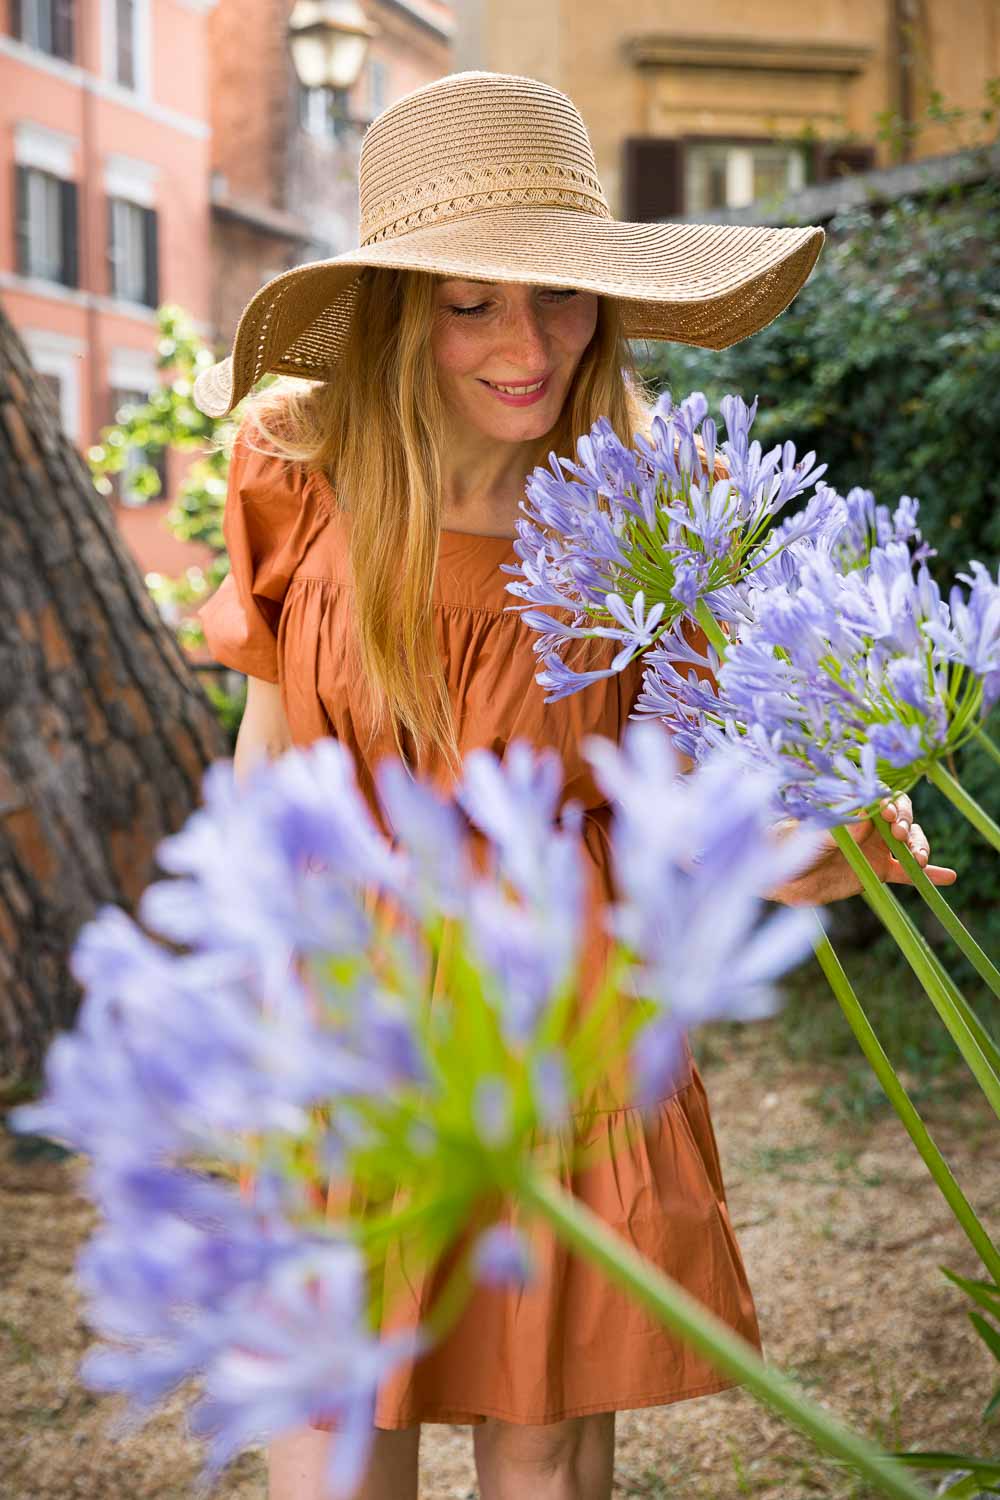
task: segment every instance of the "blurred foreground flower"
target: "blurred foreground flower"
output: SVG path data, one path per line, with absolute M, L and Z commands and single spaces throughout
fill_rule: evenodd
M 396 843 L 382 837 L 357 787 L 349 754 L 333 740 L 289 752 L 236 787 L 228 762 L 206 775 L 204 805 L 159 852 L 171 877 L 145 892 L 142 919 L 183 951 L 163 947 L 117 909 L 106 908 L 80 934 L 72 965 L 86 992 L 76 1027 L 51 1046 L 43 1100 L 15 1111 L 17 1127 L 51 1135 L 91 1157 L 88 1185 L 104 1220 L 79 1262 L 89 1321 L 110 1343 L 87 1356 L 83 1377 L 98 1390 L 126 1392 L 140 1418 L 189 1378 L 201 1387 L 193 1427 L 208 1439 L 208 1479 L 240 1450 L 318 1416 L 336 1421 L 329 1480 L 335 1494 L 349 1495 L 365 1470 L 376 1387 L 397 1361 L 413 1358 L 445 1332 L 472 1280 L 520 1284 L 532 1277 L 529 1249 L 499 1218 L 533 1172 L 532 1145 L 555 1131 L 572 1147 L 572 1121 L 617 1055 L 629 1059 L 640 1105 L 670 1089 L 684 1028 L 709 1019 L 771 1014 L 776 976 L 808 951 L 814 918 L 803 911 L 764 916 L 762 895 L 808 862 L 817 835 L 768 839 L 774 774 L 754 769 L 736 775 L 728 751 L 684 778 L 662 727 L 630 725 L 623 748 L 595 739 L 587 746 L 601 786 L 618 807 L 613 836 L 618 901 L 607 913 L 615 938 L 606 978 L 582 1019 L 583 892 L 579 808 L 561 802 L 559 757 L 515 742 L 502 762 L 485 750 L 470 754 L 452 803 L 387 760 L 378 771 L 378 792 Z M 475 1229 L 455 1277 L 458 1291 L 422 1328 L 382 1337 L 388 1252 L 404 1240 L 408 1265 L 429 1264 Z M 362 1210 L 327 1216 L 330 1178 L 350 1183 Z M 621 1037 L 601 1020 L 621 994 L 634 995 L 634 1022 Z M 486 850 L 485 865 L 471 857 L 470 821 Z M 252 1202 L 232 1180 L 249 1169 L 255 1178 Z

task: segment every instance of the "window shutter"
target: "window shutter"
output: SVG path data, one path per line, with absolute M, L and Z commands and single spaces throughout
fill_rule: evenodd
M 115 236 L 115 227 L 114 200 L 110 195 L 106 200 L 107 207 L 106 222 L 106 249 L 105 254 L 107 270 L 107 286 L 109 294 L 113 297 L 118 294 L 117 259 Z
M 826 182 L 874 169 L 875 163 L 875 148 L 870 145 L 839 145 L 828 142 L 819 142 L 814 145 L 812 166 L 814 182 Z
M 149 449 L 149 461 L 159 477 L 161 487 L 158 498 L 165 499 L 168 493 L 167 454 L 166 448 Z
M 74 20 L 75 0 L 52 0 L 53 51 L 55 56 L 70 62 L 74 61 Z
M 28 168 L 22 165 L 15 165 L 15 245 L 16 251 L 15 260 L 17 273 L 24 276 L 30 275 L 30 247 L 28 213 Z
M 60 180 L 61 233 L 62 237 L 62 266 L 61 281 L 65 286 L 75 288 L 79 286 L 78 223 L 78 185 L 72 181 Z
M 145 282 L 144 302 L 150 307 L 156 308 L 159 302 L 158 225 L 158 215 L 156 210 L 147 208 L 144 212 Z
M 679 140 L 656 137 L 628 137 L 624 143 L 624 200 L 625 216 L 629 221 L 650 222 L 675 216 L 684 213 L 683 170 L 683 146 Z

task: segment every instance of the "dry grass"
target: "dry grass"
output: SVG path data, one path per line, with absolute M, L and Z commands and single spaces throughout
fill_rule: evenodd
M 713 1033 L 701 1066 L 711 1099 L 731 1208 L 757 1303 L 768 1358 L 835 1414 L 890 1448 L 996 1450 L 996 1423 L 985 1429 L 979 1420 L 998 1370 L 968 1322 L 962 1297 L 938 1270 L 940 1264 L 972 1277 L 982 1270 L 894 1115 L 883 1115 L 863 1127 L 834 1122 L 816 1102 L 839 1079 L 836 1067 L 789 1064 L 777 1044 L 774 1021 Z M 89 1335 L 79 1319 L 70 1273 L 76 1249 L 92 1222 L 91 1209 L 75 1190 L 75 1170 L 62 1162 L 15 1162 L 8 1143 L 0 1168 L 0 1497 L 4 1500 L 179 1500 L 194 1493 L 200 1450 L 186 1435 L 179 1404 L 138 1433 L 117 1441 L 107 1431 L 114 1402 L 92 1399 L 73 1376 Z M 619 1415 L 615 1497 L 703 1500 L 755 1495 L 772 1500 L 869 1500 L 869 1492 L 739 1389 L 721 1395 Z M 997 1229 L 1000 1182 L 996 1167 L 995 1122 L 971 1082 L 962 1095 L 922 1108 L 933 1135 L 988 1228 Z M 422 1439 L 422 1500 L 472 1500 L 476 1492 L 468 1429 L 428 1425 Z M 252 1452 L 230 1467 L 216 1492 L 219 1500 L 262 1500 L 265 1490 L 262 1455 Z

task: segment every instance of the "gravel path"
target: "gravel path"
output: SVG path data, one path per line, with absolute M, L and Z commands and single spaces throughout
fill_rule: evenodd
M 972 1278 L 984 1274 L 895 1116 L 887 1112 L 861 1129 L 830 1120 L 820 1106 L 822 1092 L 838 1080 L 835 1067 L 791 1065 L 777 1047 L 776 1021 L 713 1030 L 707 1048 L 694 1039 L 713 1109 L 730 1206 L 755 1295 L 767 1357 L 837 1416 L 889 1447 L 991 1452 L 996 1431 L 978 1420 L 997 1379 L 997 1368 L 968 1322 L 965 1302 L 938 1269 L 941 1264 Z M 116 1402 L 92 1398 L 73 1378 L 89 1334 L 79 1320 L 70 1274 L 76 1247 L 89 1230 L 93 1212 L 75 1190 L 74 1170 L 61 1162 L 16 1163 L 8 1139 L 0 1137 L 0 1492 L 1 1500 L 185 1500 L 194 1494 L 200 1450 L 185 1434 L 179 1405 L 131 1436 L 115 1439 L 108 1430 Z M 740 1389 L 669 1406 L 619 1414 L 615 1496 L 663 1500 L 726 1500 L 756 1495 L 772 1500 L 869 1500 L 870 1493 Z M 921 1112 L 960 1182 L 989 1230 L 1000 1231 L 1000 1185 L 994 1120 L 971 1081 L 958 1098 L 941 1097 Z M 476 1500 L 469 1429 L 429 1425 L 423 1432 L 421 1500 Z M 265 1500 L 263 1457 L 251 1452 L 232 1465 L 215 1491 L 218 1500 Z

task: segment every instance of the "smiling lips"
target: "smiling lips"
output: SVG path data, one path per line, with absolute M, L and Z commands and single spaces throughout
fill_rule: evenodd
M 528 406 L 542 399 L 547 392 L 550 378 L 547 374 L 543 379 L 530 383 L 515 384 L 511 383 L 500 384 L 484 380 L 480 381 L 504 404 L 516 406 Z

